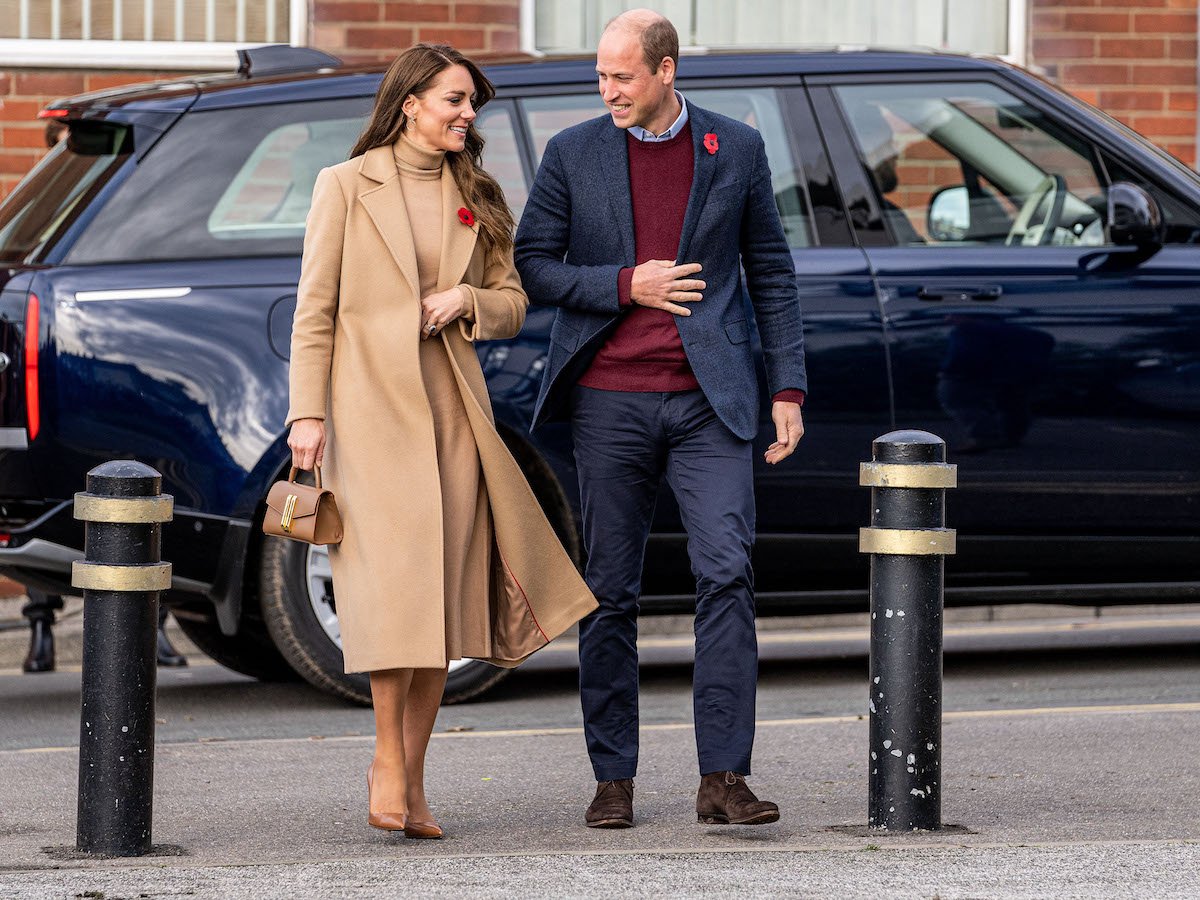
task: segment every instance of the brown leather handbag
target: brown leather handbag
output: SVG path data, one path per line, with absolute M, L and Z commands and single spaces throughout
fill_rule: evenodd
M 320 467 L 315 468 L 316 487 L 296 482 L 298 469 L 292 466 L 287 480 L 275 483 L 267 494 L 267 508 L 263 523 L 263 533 L 319 545 L 331 545 L 340 543 L 343 536 L 342 520 L 332 491 L 323 488 Z

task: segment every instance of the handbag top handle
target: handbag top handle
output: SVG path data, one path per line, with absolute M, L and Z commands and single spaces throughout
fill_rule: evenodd
M 315 467 L 316 488 L 323 489 L 321 473 L 321 468 L 319 465 Z M 287 480 L 290 482 L 295 482 L 299 471 L 298 467 L 292 466 Z

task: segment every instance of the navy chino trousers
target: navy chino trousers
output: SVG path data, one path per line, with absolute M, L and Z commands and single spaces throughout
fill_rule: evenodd
M 580 685 L 587 746 L 597 781 L 634 778 L 638 760 L 638 686 L 637 621 L 644 555 L 659 486 L 664 475 L 675 496 L 688 537 L 688 553 L 696 583 L 694 717 L 700 774 L 727 770 L 750 775 L 758 665 L 751 560 L 755 516 L 751 443 L 737 437 L 720 421 L 701 391 L 654 393 L 606 391 L 577 386 L 572 397 L 572 434 L 580 484 L 584 542 L 588 556 L 585 577 L 600 606 L 580 623 Z

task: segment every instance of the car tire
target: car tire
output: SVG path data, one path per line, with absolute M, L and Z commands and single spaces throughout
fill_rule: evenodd
M 369 676 L 365 673 L 345 674 L 334 603 L 326 549 L 279 538 L 267 538 L 262 545 L 260 575 L 260 595 L 263 618 L 278 650 L 299 675 L 318 689 L 357 704 L 371 705 Z M 473 699 L 506 677 L 509 671 L 474 659 L 451 662 L 443 704 L 453 704 Z
M 184 635 L 206 655 L 219 664 L 235 672 L 266 682 L 300 681 L 300 676 L 276 648 L 274 642 L 261 622 L 253 623 L 244 618 L 237 634 L 230 636 L 222 632 L 217 621 L 210 611 L 208 615 L 186 607 L 172 608 L 173 615 Z

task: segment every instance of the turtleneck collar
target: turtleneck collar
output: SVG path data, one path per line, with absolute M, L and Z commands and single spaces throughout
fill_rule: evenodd
M 419 178 L 439 178 L 445 151 L 439 150 L 426 150 L 419 147 L 410 139 L 402 133 L 393 145 L 393 151 L 399 171 L 403 174 Z

